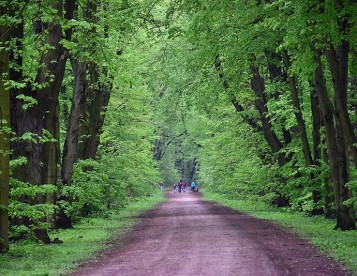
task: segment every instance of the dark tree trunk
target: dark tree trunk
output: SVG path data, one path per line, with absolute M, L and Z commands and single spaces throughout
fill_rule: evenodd
M 320 109 L 319 111 L 318 97 L 316 89 L 313 86 L 310 93 L 310 97 L 312 116 L 312 125 L 313 159 L 312 164 L 317 167 L 320 167 L 321 159 L 321 136 L 320 132 L 321 126 Z M 312 199 L 315 204 L 319 203 L 323 198 L 321 192 L 322 188 L 322 184 L 317 176 L 315 172 L 312 178 L 313 179 L 312 188 Z M 314 207 L 312 211 L 311 210 L 311 215 L 319 215 L 324 214 L 323 208 Z M 326 203 L 326 198 L 325 201 Z
M 268 50 L 265 50 L 265 54 L 268 61 L 268 67 L 267 65 L 270 80 L 274 83 L 285 82 L 287 81 L 287 77 L 286 73 L 282 70 L 282 68 L 283 67 L 276 65 L 281 63 L 282 56 L 279 54 L 272 52 Z M 292 136 L 290 130 L 289 130 L 284 127 L 282 127 L 282 132 L 284 140 L 284 146 L 289 145 L 292 141 Z M 280 93 L 277 89 L 272 95 L 271 100 L 273 98 L 277 100 L 278 100 L 280 95 Z M 267 103 L 270 99 L 267 99 L 266 101 Z
M 325 218 L 336 219 L 336 214 L 334 196 L 333 182 L 332 179 L 331 171 L 330 170 L 328 174 L 324 179 L 324 191 L 325 195 L 324 200 L 324 213 Z M 327 149 L 324 149 L 322 153 L 323 153 L 323 159 L 326 164 L 328 164 L 329 163 L 328 158 L 328 154 Z
M 349 164 L 347 150 L 344 133 L 341 121 L 338 112 L 336 115 L 336 128 L 338 156 L 339 176 L 340 185 L 339 188 L 339 193 L 340 201 L 337 208 L 337 227 L 343 230 L 356 229 L 355 220 L 355 213 L 354 209 L 352 205 L 346 206 L 343 202 L 353 197 L 350 189 L 346 185 L 349 180 Z
M 255 107 L 259 113 L 264 137 L 267 142 L 273 153 L 278 153 L 278 162 L 280 166 L 286 165 L 287 161 L 283 154 L 278 152 L 283 148 L 283 145 L 277 136 L 273 129 L 273 127 L 267 115 L 268 114 L 267 103 L 266 98 L 264 93 L 265 89 L 264 79 L 260 76 L 259 71 L 257 67 L 251 67 L 252 76 L 251 81 L 251 87 L 255 94 L 256 98 L 255 103 Z
M 80 131 L 81 127 L 81 122 L 83 122 L 85 115 L 85 102 L 86 80 L 86 76 L 87 62 L 79 62 L 73 58 L 71 61 L 74 78 L 74 82 L 72 102 L 68 124 L 67 132 L 64 145 L 62 159 L 61 177 L 63 185 L 71 185 L 74 165 L 77 160 L 77 156 L 81 133 Z M 67 229 L 72 227 L 73 222 L 71 218 L 67 216 L 64 209 L 60 208 L 57 214 L 57 218 L 55 223 L 57 228 Z M 74 200 L 64 196 L 60 196 L 59 200 L 64 200 L 70 202 Z
M 290 89 L 292 101 L 294 109 L 294 113 L 298 126 L 301 141 L 302 149 L 304 155 L 306 167 L 310 167 L 313 163 L 311 152 L 307 135 L 305 124 L 303 117 L 299 99 L 298 90 L 295 77 L 289 75 L 288 78 L 289 89 Z M 285 66 L 288 71 L 291 66 L 290 61 L 288 54 L 284 50 L 282 53 Z
M 76 60 L 72 60 L 72 66 L 74 77 L 74 89 L 72 99 L 72 104 L 69 119 L 67 132 L 63 150 L 62 167 L 61 175 L 63 184 L 70 184 L 73 172 L 73 166 L 77 159 L 78 144 L 79 144 L 81 134 L 80 131 L 80 127 L 81 121 L 84 119 L 85 107 L 86 75 L 87 63 L 85 62 L 79 62 Z
M 57 175 L 57 165 L 59 162 L 59 136 L 58 99 L 64 74 L 67 57 L 66 49 L 59 43 L 62 38 L 62 29 L 60 24 L 56 22 L 52 22 L 47 25 L 48 32 L 46 36 L 46 43 L 52 48 L 42 54 L 40 62 L 43 66 L 37 71 L 36 82 L 40 84 L 47 84 L 44 88 L 36 90 L 28 87 L 14 93 L 13 112 L 14 112 L 13 127 L 18 137 L 28 132 L 43 138 L 46 137 L 50 139 L 48 141 L 35 143 L 28 141 L 14 143 L 13 148 L 14 157 L 21 156 L 25 156 L 29 162 L 17 169 L 16 176 L 21 180 L 35 185 L 50 184 L 56 185 Z M 15 98 L 18 94 L 23 94 L 31 97 L 37 100 L 37 104 L 25 110 L 22 109 L 22 101 Z M 49 200 L 53 204 L 55 200 L 54 194 L 49 194 L 46 196 L 37 196 L 37 204 L 45 203 Z M 59 0 L 51 2 L 51 7 L 56 10 L 59 17 L 63 15 L 62 8 L 63 2 Z M 36 236 L 45 243 L 49 243 L 50 241 L 46 231 L 42 230 L 36 230 Z M 66 19 L 70 19 L 73 14 L 73 10 L 66 10 Z M 65 7 L 71 7 L 72 0 L 67 0 Z M 52 219 L 47 216 L 47 220 Z
M 98 67 L 100 66 L 92 62 L 87 64 L 90 80 L 89 78 L 86 94 L 86 113 L 88 117 L 85 118 L 85 122 L 81 127 L 81 131 L 82 139 L 78 149 L 78 159 L 95 159 L 100 141 L 100 135 L 101 135 L 105 117 L 106 109 L 109 101 L 111 88 L 111 83 L 105 83 L 99 79 L 101 75 L 106 76 L 108 75 L 107 69 Z M 88 1 L 83 16 L 93 23 L 98 23 L 98 17 L 97 13 L 98 5 L 97 1 Z M 104 38 L 108 39 L 108 26 L 104 25 Z M 107 13 L 107 3 L 103 3 L 103 8 Z M 96 27 L 92 27 L 92 32 L 96 33 Z
M 56 136 L 58 121 L 58 113 L 57 115 L 59 94 L 64 76 L 67 53 L 65 49 L 61 46 L 60 41 L 62 37 L 62 29 L 59 23 L 50 23 L 47 41 L 53 48 L 41 56 L 41 64 L 45 65 L 39 69 L 36 79 L 37 83 L 49 83 L 48 87 L 41 89 L 37 92 L 36 98 L 38 102 L 38 108 L 39 114 L 43 119 L 41 122 L 42 126 L 41 130 L 41 134 L 44 134 L 44 129 L 53 140 Z M 57 167 L 58 161 L 56 151 L 58 140 L 42 143 L 37 145 L 40 155 L 41 164 L 40 165 L 40 184 L 46 183 L 56 185 Z M 46 233 L 42 230 L 37 230 L 36 234 L 38 238 L 48 244 L 50 241 Z M 58 1 L 54 3 L 53 8 L 57 10 L 60 17 L 62 14 L 62 1 Z M 42 197 L 42 201 L 39 197 L 38 203 L 44 203 L 47 201 L 47 197 Z M 51 81 L 49 76 L 54 76 Z
M 283 148 L 283 144 L 281 143 L 273 129 L 273 127 L 267 115 L 268 114 L 267 103 L 265 95 L 265 88 L 264 79 L 260 76 L 259 71 L 257 67 L 252 66 L 251 69 L 252 74 L 251 83 L 251 87 L 254 92 L 256 98 L 255 103 L 255 107 L 259 113 L 264 137 L 270 147 L 272 152 L 277 154 L 278 162 L 280 167 L 284 166 L 288 161 L 284 154 L 279 151 Z M 278 193 L 278 198 L 274 201 L 279 207 L 283 207 L 289 205 L 289 200 L 285 195 Z M 282 178 L 282 183 L 286 183 L 286 179 Z
M 349 45 L 347 41 L 342 41 L 339 50 L 336 52 L 332 45 L 326 54 L 328 60 L 333 82 L 334 91 L 335 95 L 336 109 L 339 113 L 342 126 L 343 130 L 345 134 L 346 140 L 349 150 L 354 162 L 355 167 L 357 167 L 357 146 L 356 148 L 357 141 L 350 118 L 348 113 L 347 102 L 347 92 L 348 70 L 348 65 Z
M 267 118 L 268 111 L 266 106 L 267 102 L 265 95 L 265 90 L 264 79 L 260 75 L 257 67 L 251 66 L 252 77 L 251 80 L 251 87 L 256 96 L 255 105 L 256 110 L 258 110 L 260 117 L 261 126 L 251 118 L 247 116 L 242 116 L 243 120 L 256 131 L 261 132 L 272 152 L 273 153 L 277 154 L 278 163 L 280 167 L 284 166 L 288 161 L 284 154 L 280 152 L 284 145 L 278 138 L 268 117 Z M 223 81 L 223 88 L 227 91 L 229 87 L 229 83 L 225 78 L 221 66 L 221 62 L 218 55 L 215 62 L 215 69 L 218 73 L 219 78 Z M 287 206 L 289 202 L 287 198 L 283 195 L 279 195 L 275 202 L 280 207 Z M 239 112 L 245 111 L 239 103 L 235 97 L 231 94 L 231 101 L 236 111 Z M 269 69 L 272 78 L 277 78 L 282 74 L 281 70 L 276 70 L 276 66 L 271 66 Z M 292 139 L 289 131 L 282 129 L 286 145 L 290 143 Z M 286 180 L 282 178 L 282 182 L 285 184 Z M 263 160 L 264 156 L 260 156 Z
M 99 79 L 99 69 L 97 65 L 92 63 L 89 64 L 90 80 L 92 87 L 88 89 L 87 99 L 87 103 L 86 107 L 88 116 L 87 121 L 84 127 L 83 135 L 84 138 L 81 143 L 78 153 L 78 158 L 83 160 L 88 159 L 95 159 L 98 147 L 100 140 L 100 136 L 102 131 L 102 127 L 104 123 L 106 109 L 109 101 L 111 86 L 101 83 Z
M 303 118 L 296 79 L 294 76 L 288 75 L 287 80 L 288 80 L 289 88 L 291 93 L 291 97 L 294 109 L 294 113 L 298 126 L 299 133 L 301 142 L 302 150 L 304 156 L 306 168 L 311 168 L 313 165 L 318 166 L 318 158 L 315 163 L 313 160 L 306 129 L 305 122 Z M 309 176 L 309 179 L 312 185 L 312 199 L 315 206 L 318 204 L 321 199 L 321 193 L 317 186 L 316 188 L 315 178 L 315 174 L 311 172 Z M 320 121 L 317 117 L 319 112 L 318 109 L 318 99 L 312 96 L 311 103 L 317 106 L 312 106 L 313 119 Z M 313 127 L 313 134 L 314 142 L 317 143 L 317 148 L 319 145 L 319 122 L 313 121 L 314 126 Z M 283 49 L 282 54 L 283 61 L 287 71 L 290 69 L 291 65 L 290 59 L 287 52 Z M 323 214 L 323 209 L 320 207 L 314 207 L 311 211 L 311 215 L 319 215 Z
M 246 123 L 251 126 L 254 131 L 258 132 L 262 132 L 262 128 L 256 121 L 256 120 L 240 112 L 244 112 L 244 109 L 242 105 L 240 105 L 235 96 L 232 96 L 231 102 L 233 105 L 237 113 L 241 113 L 241 117 L 245 123 Z
M 317 66 L 315 70 L 315 80 L 316 90 L 318 94 L 319 103 L 325 124 L 326 134 L 326 139 L 328 150 L 328 154 L 332 178 L 334 185 L 334 190 L 336 209 L 336 215 L 337 219 L 336 228 L 343 230 L 356 229 L 355 220 L 355 214 L 353 206 L 344 204 L 345 201 L 351 198 L 351 191 L 345 186 L 348 181 L 348 162 L 346 154 L 345 139 L 342 128 L 342 124 L 340 120 L 339 113 L 335 110 L 327 92 L 326 82 L 324 77 L 320 55 L 316 50 L 315 52 L 315 61 Z M 334 113 L 335 115 L 336 128 L 334 124 Z
M 316 165 L 319 161 L 321 158 L 321 151 L 320 147 L 321 141 L 321 136 L 320 132 L 321 124 L 320 111 L 318 101 L 318 96 L 315 87 L 312 87 L 310 95 L 311 106 L 312 116 L 312 129 L 313 149 L 313 163 Z
M 0 52 L 0 252 L 4 252 L 9 250 L 9 216 L 8 212 L 9 200 L 9 187 L 10 165 L 10 115 L 10 94 L 9 90 L 5 85 L 5 81 L 7 80 L 9 73 L 9 54 L 5 49 L 1 49 Z M 1 44 L 5 41 L 4 35 L 8 30 L 8 28 L 4 26 L 0 26 L 0 36 L 2 37 Z M 4 14 L 3 8 L 0 8 L 0 15 Z
M 244 110 L 243 106 L 239 103 L 235 96 L 236 95 L 230 95 L 231 101 L 237 113 L 240 113 L 241 117 L 245 123 L 246 123 L 251 126 L 254 130 L 258 132 L 262 132 L 262 130 L 261 126 L 257 124 L 256 120 L 244 114 Z M 223 87 L 226 93 L 228 93 L 229 83 L 226 79 L 223 72 L 221 67 L 222 65 L 219 56 L 216 57 L 215 65 L 215 69 L 218 73 L 219 78 L 223 81 Z

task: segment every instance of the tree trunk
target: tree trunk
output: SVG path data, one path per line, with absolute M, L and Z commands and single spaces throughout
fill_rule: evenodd
M 279 151 L 283 148 L 283 144 L 281 143 L 273 129 L 273 127 L 267 115 L 268 114 L 267 103 L 265 96 L 265 88 L 264 79 L 260 76 L 259 71 L 257 67 L 252 66 L 251 69 L 252 74 L 251 83 L 251 87 L 255 94 L 256 98 L 255 103 L 255 107 L 259 113 L 264 137 L 272 151 L 272 152 L 277 154 L 278 162 L 280 167 L 284 166 L 288 161 L 284 154 Z M 278 198 L 274 201 L 279 207 L 283 207 L 289 205 L 289 201 L 287 197 L 283 195 L 278 192 Z M 286 181 L 282 176 L 281 182 L 286 184 Z
M 48 183 L 56 183 L 58 177 L 58 173 L 57 166 L 59 164 L 60 156 L 60 147 L 58 142 L 56 143 L 51 143 L 50 146 L 50 152 L 49 156 L 52 157 L 49 159 L 48 174 Z M 59 113 L 59 104 L 57 101 L 57 104 L 55 112 L 55 118 L 54 120 L 55 124 L 53 130 L 54 128 L 54 139 L 59 142 L 60 136 Z M 51 204 L 55 204 L 56 202 L 56 197 L 57 193 L 55 192 L 51 192 L 46 195 L 46 197 L 44 201 Z M 54 219 L 54 215 L 47 215 L 46 220 L 51 226 L 53 229 L 55 226 Z
M 17 169 L 16 175 L 21 181 L 30 183 L 35 185 L 50 184 L 56 185 L 57 175 L 57 166 L 59 162 L 59 136 L 58 99 L 64 74 L 67 57 L 67 51 L 60 43 L 63 36 L 60 23 L 53 21 L 48 24 L 46 42 L 51 48 L 42 54 L 40 61 L 42 65 L 37 72 L 36 82 L 40 84 L 47 84 L 43 89 L 34 90 L 28 87 L 14 93 L 14 100 L 13 104 L 14 114 L 13 126 L 17 136 L 21 136 L 28 131 L 43 138 L 48 137 L 48 141 L 34 143 L 30 141 L 26 141 L 14 143 L 13 148 L 14 157 L 23 156 L 27 158 L 28 162 Z M 22 107 L 22 101 L 15 98 L 18 94 L 23 94 L 31 97 L 37 100 L 37 104 L 25 110 Z M 58 17 L 62 17 L 62 13 L 63 0 L 52 0 L 50 3 L 51 8 L 56 11 Z M 38 196 L 36 204 L 49 202 L 54 203 L 55 199 L 54 193 L 46 196 Z M 46 243 L 51 242 L 45 230 L 36 230 L 35 233 L 38 238 Z M 66 19 L 70 19 L 73 14 L 73 10 L 66 10 Z M 66 0 L 66 8 L 72 7 L 73 0 Z M 52 219 L 48 216 L 47 221 Z
M 297 85 L 295 77 L 288 74 L 288 80 L 289 88 L 291 93 L 291 97 L 294 109 L 294 113 L 298 126 L 300 137 L 303 155 L 304 155 L 305 163 L 306 168 L 311 168 L 313 165 L 318 166 L 318 158 L 315 163 L 313 160 L 306 129 L 305 122 L 303 118 L 298 91 Z M 317 105 L 315 106 L 311 106 L 313 115 L 313 124 L 315 124 L 313 127 L 313 136 L 315 144 L 319 145 L 319 124 L 316 120 L 320 121 L 318 114 L 319 114 L 318 107 L 318 101 L 317 97 L 312 96 L 311 101 L 311 105 Z M 312 171 L 309 175 L 309 179 L 311 183 L 312 187 L 312 199 L 315 206 L 318 204 L 321 199 L 321 195 L 320 191 L 316 186 L 315 179 L 315 175 Z M 291 65 L 290 59 L 287 52 L 284 49 L 282 52 L 283 61 L 286 68 L 288 70 L 290 69 Z M 319 215 L 323 214 L 323 209 L 318 207 L 314 207 L 311 211 L 311 215 Z M 318 154 L 315 152 L 316 156 Z
M 349 150 L 354 162 L 355 167 L 357 168 L 357 139 L 355 134 L 353 128 L 348 112 L 347 103 L 348 61 L 349 49 L 349 44 L 347 41 L 343 40 L 337 53 L 332 45 L 326 54 L 328 60 L 333 82 L 334 91 L 335 95 L 336 109 L 340 115 L 341 122 L 344 133 Z
M 277 65 L 281 63 L 282 56 L 279 54 L 272 52 L 271 51 L 266 49 L 265 51 L 265 55 L 268 61 L 268 67 L 267 65 L 270 80 L 274 83 L 275 82 L 283 82 L 287 81 L 287 74 L 283 71 L 281 66 Z M 292 136 L 290 130 L 289 130 L 284 127 L 285 124 L 283 122 L 282 133 L 284 140 L 284 146 L 289 145 L 292 141 Z M 278 100 L 280 95 L 280 93 L 277 89 L 272 95 L 271 99 L 275 99 Z M 267 103 L 270 99 L 267 99 L 266 101 Z
M 9 89 L 5 85 L 5 83 L 9 73 L 9 53 L 3 49 L 0 50 L 0 252 L 9 251 L 9 218 L 8 214 L 9 198 L 9 181 L 10 169 L 9 165 L 10 147 L 10 96 Z M 1 25 L 0 32 L 0 36 L 3 36 L 8 29 Z M 1 16 L 3 12 L 1 8 Z
M 87 121 L 86 128 L 82 134 L 84 138 L 81 142 L 78 154 L 78 158 L 83 160 L 88 159 L 95 159 L 98 147 L 100 140 L 100 136 L 102 131 L 102 127 L 104 123 L 106 109 L 109 101 L 110 95 L 111 86 L 102 83 L 99 78 L 99 67 L 95 64 L 89 64 L 89 69 L 91 78 L 90 82 L 92 86 L 89 90 L 87 102 L 87 107 L 86 105 L 88 116 Z
M 290 75 L 288 75 L 288 81 L 289 87 L 291 94 L 292 101 L 294 109 L 294 113 L 298 126 L 301 142 L 302 150 L 304 155 L 306 167 L 310 167 L 313 163 L 311 152 L 308 140 L 305 124 L 302 114 L 300 103 L 297 86 L 295 77 Z M 286 68 L 288 71 L 291 66 L 289 57 L 286 51 L 282 51 L 283 60 Z
M 315 70 L 315 80 L 316 90 L 318 94 L 319 103 L 326 129 L 326 139 L 328 150 L 328 154 L 334 190 L 336 209 L 336 215 L 337 219 L 336 228 L 343 230 L 356 229 L 355 220 L 355 215 L 353 207 L 350 205 L 344 205 L 345 201 L 351 198 L 351 193 L 346 186 L 348 179 L 348 165 L 346 155 L 345 144 L 342 127 L 342 122 L 341 124 L 339 115 L 334 109 L 332 103 L 328 95 L 325 79 L 324 77 L 320 55 L 316 50 L 315 53 L 315 61 L 317 66 Z M 336 128 L 334 124 L 334 113 L 336 112 Z
M 281 143 L 273 129 L 273 127 L 268 117 L 267 118 L 268 111 L 266 106 L 267 102 L 264 94 L 265 88 L 264 79 L 260 76 L 259 71 L 257 67 L 251 67 L 251 71 L 253 75 L 251 79 L 251 87 L 255 94 L 256 98 L 255 102 L 255 106 L 259 113 L 264 137 L 267 142 L 273 153 L 278 153 L 278 162 L 280 166 L 286 165 L 287 161 L 283 154 L 278 152 L 283 148 L 283 144 Z
M 110 96 L 111 87 L 111 83 L 106 83 L 101 80 L 99 76 L 107 76 L 108 73 L 106 68 L 101 68 L 93 62 L 87 63 L 90 79 L 88 82 L 86 97 L 86 113 L 88 117 L 84 118 L 85 122 L 81 127 L 81 142 L 78 149 L 78 159 L 95 159 L 100 141 L 100 136 L 102 132 L 102 127 L 104 123 L 105 115 Z M 99 19 L 97 14 L 98 2 L 91 0 L 86 3 L 87 5 L 84 11 L 84 16 L 89 21 L 94 23 L 91 32 L 96 33 L 97 31 L 95 25 Z M 108 39 L 108 27 L 105 23 L 104 30 L 104 38 Z M 103 3 L 103 8 L 106 13 L 107 11 L 107 3 Z
M 79 144 L 81 134 L 80 131 L 80 125 L 84 118 L 85 108 L 86 75 L 87 63 L 85 62 L 79 62 L 74 59 L 71 62 L 74 75 L 74 89 L 72 98 L 72 102 L 69 120 L 67 133 L 65 141 L 63 150 L 62 167 L 61 175 L 63 184 L 70 184 L 73 172 L 73 166 L 77 159 L 78 144 Z
M 63 185 L 71 185 L 74 165 L 77 160 L 77 155 L 81 132 L 81 124 L 84 120 L 85 114 L 85 102 L 86 80 L 86 74 L 87 62 L 79 62 L 75 59 L 71 60 L 74 77 L 74 83 L 72 101 L 66 137 L 63 150 L 61 174 L 62 182 Z M 67 229 L 72 227 L 73 220 L 66 215 L 63 209 L 60 209 L 57 214 L 56 227 L 57 228 Z M 61 196 L 59 199 L 71 202 L 74 199 Z
M 244 122 L 251 126 L 254 130 L 258 132 L 262 132 L 262 129 L 260 125 L 258 125 L 256 121 L 252 118 L 241 113 L 245 110 L 244 109 L 243 107 L 237 100 L 234 94 L 230 95 L 231 101 L 237 113 L 240 113 L 242 118 Z M 218 73 L 219 78 L 223 81 L 223 87 L 226 93 L 228 93 L 229 83 L 226 79 L 222 70 L 221 65 L 221 61 L 219 57 L 219 55 L 217 55 L 215 63 L 215 69 Z
M 320 150 L 321 142 L 321 133 L 320 135 L 321 124 L 320 111 L 318 101 L 318 97 L 316 89 L 313 86 L 310 93 L 310 97 L 312 116 L 312 125 L 313 159 L 312 164 L 317 167 L 320 167 L 321 161 L 321 148 Z M 318 182 L 319 176 L 318 178 L 315 171 L 313 176 L 312 191 L 312 200 L 315 205 L 323 199 L 321 192 L 322 188 L 322 183 Z M 324 214 L 323 208 L 316 208 L 314 207 L 310 215 L 319 215 Z M 327 193 L 329 191 L 324 191 Z M 326 203 L 326 198 L 325 201 Z
M 342 125 L 339 114 L 337 112 L 336 117 L 336 127 L 338 158 L 339 174 L 339 178 L 340 184 L 338 194 L 339 192 L 340 201 L 337 205 L 337 228 L 341 228 L 343 230 L 356 229 L 355 220 L 355 212 L 353 206 L 351 205 L 346 206 L 343 202 L 353 197 L 350 189 L 346 185 L 349 180 L 349 163 L 344 133 Z

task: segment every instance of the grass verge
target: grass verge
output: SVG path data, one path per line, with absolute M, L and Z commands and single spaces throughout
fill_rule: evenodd
M 144 212 L 153 208 L 159 203 L 165 201 L 164 193 L 158 193 L 148 198 L 143 198 L 131 203 L 120 211 L 105 218 L 96 218 L 84 219 L 79 223 L 75 225 L 73 229 L 56 231 L 51 233 L 51 238 L 57 237 L 64 242 L 59 244 L 44 245 L 40 243 L 31 241 L 23 241 L 12 244 L 9 252 L 0 256 L 0 275 L 6 276 L 35 275 L 63 275 L 75 269 L 79 264 L 96 256 L 98 252 L 106 247 L 106 242 L 115 237 L 121 236 L 130 231 L 138 220 L 136 217 Z
M 301 213 L 290 211 L 287 209 L 276 208 L 261 202 L 244 200 L 236 200 L 228 199 L 221 195 L 213 194 L 208 192 L 203 194 L 205 200 L 213 201 L 236 210 L 249 214 L 256 218 L 272 220 L 283 226 L 295 232 L 302 237 L 308 240 L 333 258 L 344 264 L 346 268 L 352 271 L 357 275 L 357 231 L 343 231 L 333 230 L 336 221 L 326 219 L 322 217 L 309 217 Z

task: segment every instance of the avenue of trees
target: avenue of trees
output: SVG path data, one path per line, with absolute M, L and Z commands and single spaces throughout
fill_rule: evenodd
M 356 181 L 356 88 L 357 6 L 355 1 L 217 1 L 197 1 L 183 0 L 170 3 L 163 21 L 169 40 L 162 46 L 161 53 L 165 58 L 163 74 L 157 88 L 163 91 L 162 102 L 167 101 L 168 113 L 175 113 L 177 122 L 175 137 L 185 134 L 182 149 L 190 145 L 191 149 L 185 160 L 196 162 L 199 166 L 198 174 L 201 182 L 210 190 L 235 198 L 239 197 L 262 200 L 283 207 L 288 207 L 314 215 L 322 215 L 336 219 L 336 229 L 348 230 L 355 229 Z
M 220 193 L 230 197 L 260 200 L 279 206 L 336 219 L 336 229 L 348 230 L 355 229 L 355 213 L 357 186 L 357 95 L 357 3 L 351 0 L 264 1 L 200 0 L 22 0 L 0 0 L 0 70 L 0 251 L 8 250 L 10 241 L 32 236 L 50 244 L 48 232 L 50 228 L 69 228 L 82 217 L 101 214 L 110 209 L 122 206 L 131 198 L 150 195 L 162 179 L 169 187 L 180 178 L 197 180 L 209 191 Z
M 149 2 L 110 1 L 90 0 L 83 1 L 67 0 L 28 1 L 0 1 L 1 15 L 1 78 L 0 109 L 1 129 L 0 133 L 1 197 L 0 251 L 6 251 L 9 247 L 9 241 L 33 236 L 46 243 L 51 243 L 48 233 L 48 228 L 70 228 L 80 217 L 101 213 L 108 209 L 123 206 L 129 198 L 148 195 L 160 180 L 152 155 L 153 128 L 152 120 L 151 95 L 142 78 L 141 60 L 136 59 L 139 49 L 132 47 L 145 39 L 143 34 L 137 33 L 144 21 L 136 15 L 149 8 Z

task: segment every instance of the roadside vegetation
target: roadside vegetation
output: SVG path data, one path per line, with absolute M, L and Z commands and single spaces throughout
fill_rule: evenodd
M 357 275 L 357 231 L 346 232 L 337 230 L 333 230 L 334 220 L 330 219 L 326 219 L 322 216 L 309 216 L 297 211 L 293 211 L 289 208 L 278 208 L 262 202 L 244 199 L 231 199 L 216 193 L 204 192 L 204 199 L 215 202 L 260 219 L 266 219 L 279 224 L 293 233 L 296 233 L 318 247 L 321 251 L 344 264 L 347 269 Z
M 300 212 L 318 223 L 323 215 L 332 229 L 344 230 L 339 235 L 349 237 L 356 228 L 357 181 L 357 6 L 353 0 L 266 1 L 178 0 L 25 0 L 0 0 L 0 175 L 0 251 L 5 253 L 19 242 L 36 239 L 53 248 L 53 230 L 70 229 L 90 217 L 102 217 L 136 199 L 152 195 L 162 180 L 168 188 L 181 179 L 195 182 L 228 198 L 249 200 L 279 207 L 286 213 Z
M 77 268 L 79 264 L 92 259 L 100 255 L 101 250 L 109 247 L 114 244 L 118 244 L 120 238 L 131 230 L 138 221 L 138 216 L 144 212 L 153 208 L 158 204 L 165 200 L 163 192 L 157 192 L 153 196 L 140 198 L 129 202 L 127 206 L 98 217 L 87 218 L 76 224 L 73 229 L 51 231 L 50 235 L 53 239 L 57 238 L 64 242 L 59 244 L 44 245 L 43 243 L 33 240 L 24 240 L 12 244 L 11 249 L 8 254 L 0 255 L 0 275 L 13 276 L 42 275 L 63 275 Z

